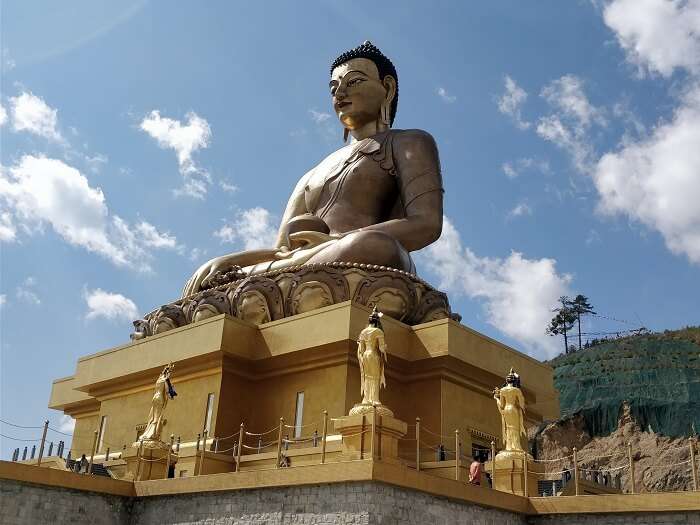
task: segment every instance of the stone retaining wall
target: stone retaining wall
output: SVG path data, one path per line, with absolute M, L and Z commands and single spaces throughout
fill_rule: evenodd
M 700 512 L 668 512 L 588 514 L 562 514 L 527 517 L 519 514 L 452 500 L 377 482 L 351 482 L 275 488 L 255 489 L 134 498 L 0 479 L 0 521 L 1 525 L 50 524 L 143 525 L 176 523 L 180 525 L 202 524 L 213 525 L 283 525 L 448 525 L 465 523 L 475 525 L 642 525 L 700 524 Z
M 63 488 L 52 486 L 37 485 L 4 479 L 0 479 L 0 524 L 5 525 L 74 524 L 107 525 L 131 525 L 131 498 Z
M 374 482 L 357 482 L 281 488 L 261 489 L 191 495 L 143 498 L 135 502 L 133 512 L 133 525 L 141 525 L 166 523 L 191 524 L 199 523 L 216 524 L 245 524 L 334 525 L 338 524 L 367 525 L 396 525 L 400 524 L 431 525 L 466 523 L 476 525 L 526 525 L 525 517 L 509 512 L 456 502 L 414 491 Z

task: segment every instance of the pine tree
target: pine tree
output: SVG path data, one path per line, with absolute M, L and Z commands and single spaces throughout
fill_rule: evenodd
M 565 354 L 569 353 L 568 338 L 568 332 L 573 328 L 576 318 L 570 307 L 571 300 L 567 296 L 563 296 L 559 299 L 562 305 L 560 308 L 553 310 L 557 313 L 552 319 L 549 326 L 546 329 L 546 333 L 551 336 L 562 335 L 564 336 L 564 340 Z
M 567 305 L 575 317 L 578 325 L 578 333 L 579 349 L 582 349 L 581 330 L 581 315 L 595 314 L 592 305 L 588 303 L 588 298 L 580 294 L 578 294 L 572 301 L 568 301 Z

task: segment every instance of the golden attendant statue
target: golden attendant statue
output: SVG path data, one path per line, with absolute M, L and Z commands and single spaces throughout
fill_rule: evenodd
M 360 369 L 362 402 L 351 409 L 350 415 L 366 413 L 376 410 L 378 414 L 389 415 L 394 414 L 380 402 L 379 396 L 381 387 L 386 387 L 386 382 L 384 370 L 387 357 L 385 338 L 380 319 L 382 315 L 375 306 L 370 316 L 368 326 L 360 332 L 358 342 L 357 357 Z
M 165 367 L 159 376 L 156 382 L 147 424 L 145 429 L 138 440 L 146 445 L 147 442 L 161 442 L 160 438 L 163 424 L 163 414 L 168 402 L 168 398 L 173 398 L 177 395 L 170 381 L 170 379 L 174 365 L 171 363 Z
M 493 397 L 496 401 L 502 420 L 502 437 L 504 445 L 504 451 L 500 452 L 499 457 L 512 451 L 521 455 L 527 450 L 527 435 L 525 427 L 525 401 L 524 396 L 520 388 L 520 377 L 512 368 L 506 378 L 505 385 L 501 388 L 495 388 Z

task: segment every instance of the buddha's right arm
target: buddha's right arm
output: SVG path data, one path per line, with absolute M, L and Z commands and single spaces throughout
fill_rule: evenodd
M 290 220 L 295 217 L 304 214 L 308 212 L 305 199 L 305 188 L 308 175 L 304 175 L 299 181 L 293 191 L 288 202 L 281 221 L 276 242 L 275 247 L 279 249 L 285 250 L 290 248 L 290 243 L 289 234 L 287 226 Z

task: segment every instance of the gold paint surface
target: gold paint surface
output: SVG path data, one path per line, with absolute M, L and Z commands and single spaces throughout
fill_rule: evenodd
M 222 315 L 80 359 L 75 376 L 54 382 L 49 406 L 76 417 L 74 455 L 88 453 L 101 416 L 109 416 L 104 441 L 114 455 L 137 438 L 136 427 L 145 423 L 152 397 L 152 386 L 163 366 L 171 361 L 177 364 L 172 380 L 178 394 L 165 410 L 163 436 L 181 436 L 182 442 L 196 442 L 196 435 L 203 430 L 207 394 L 215 393 L 211 433 L 216 437 L 230 437 L 223 447 L 232 447 L 242 421 L 252 433 L 275 428 L 280 417 L 293 426 L 297 392 L 305 392 L 303 415 L 304 436 L 321 429 L 322 412 L 327 409 L 330 417 L 343 417 L 361 399 L 356 340 L 366 324 L 370 309 L 348 301 L 274 322 L 256 326 Z M 386 316 L 382 320 L 387 348 L 386 383 L 382 401 L 394 412 L 395 417 L 411 424 L 420 416 L 424 428 L 449 436 L 459 427 L 465 454 L 471 452 L 471 429 L 500 437 L 500 417 L 490 394 L 511 366 L 517 366 L 523 378 L 523 392 L 528 403 L 528 425 L 559 414 L 551 368 L 453 321 L 442 320 L 411 327 Z M 399 455 L 410 459 L 414 455 L 410 445 L 399 444 Z

